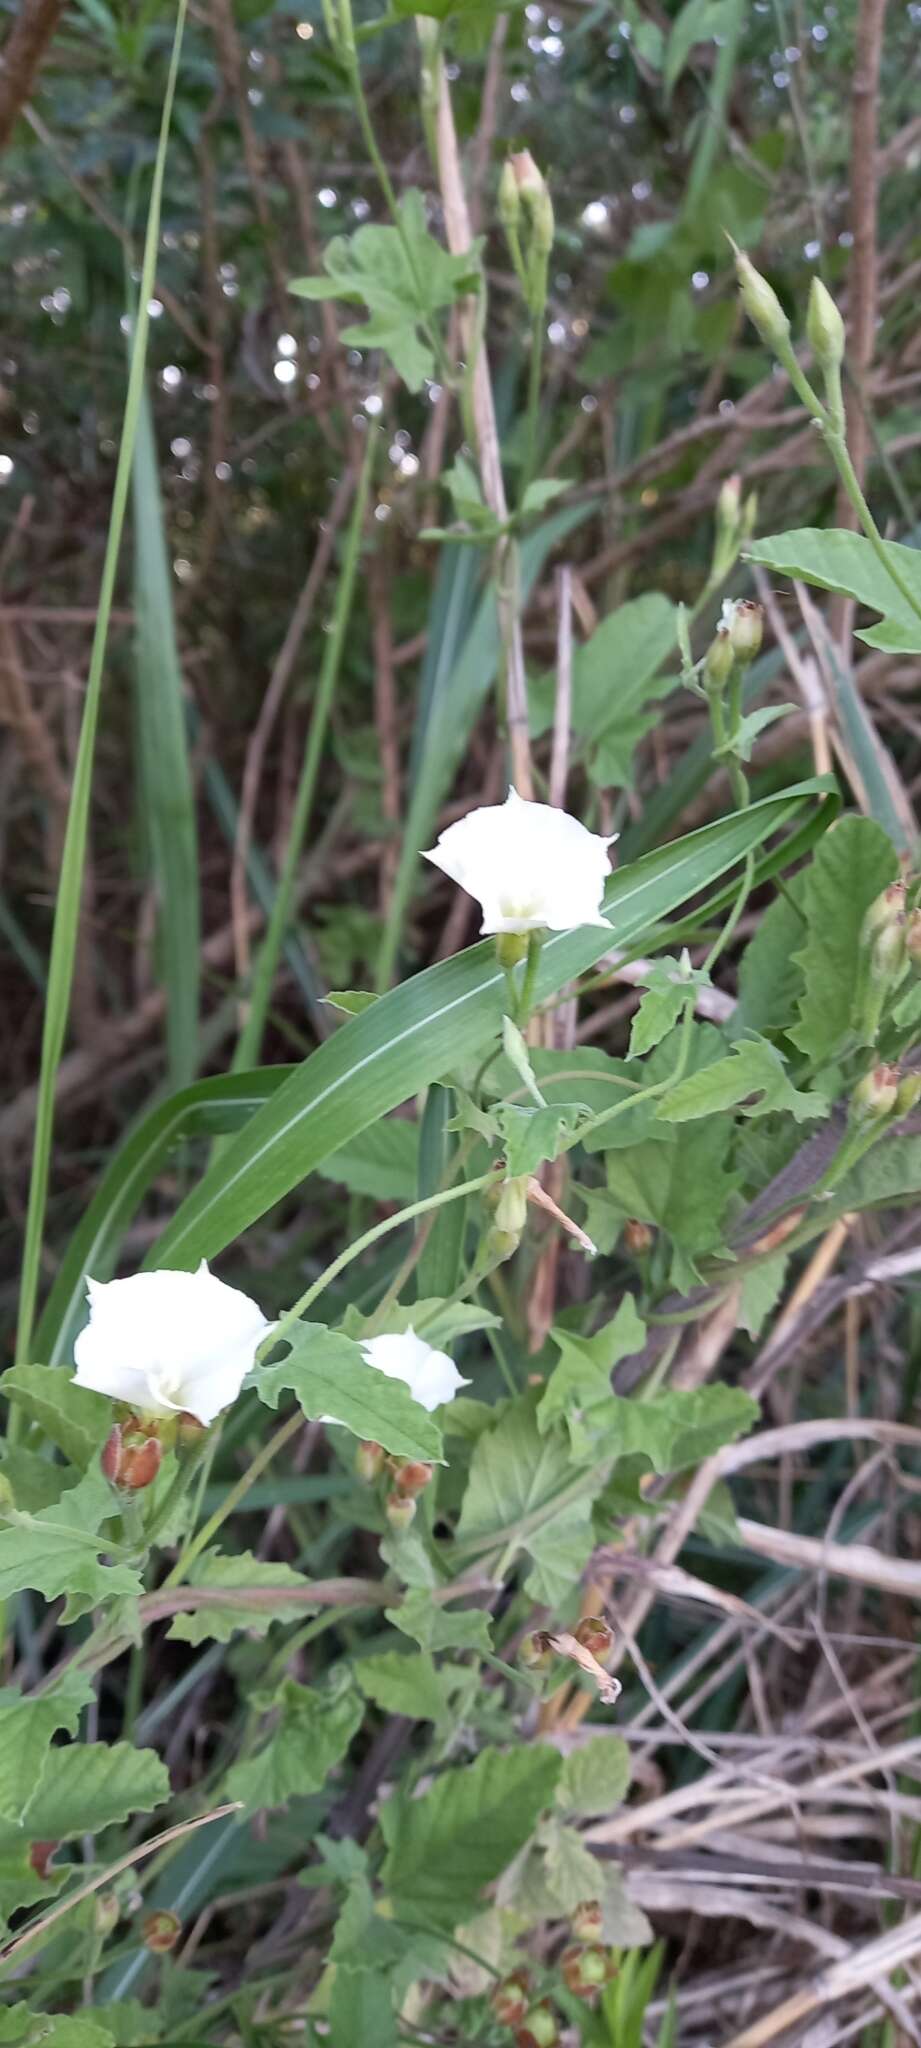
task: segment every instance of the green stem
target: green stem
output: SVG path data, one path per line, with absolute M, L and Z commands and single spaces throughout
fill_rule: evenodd
M 32 1163 L 22 1263 L 16 1359 L 29 1360 L 35 1318 L 50 1167 L 56 1079 L 66 1032 L 80 917 L 94 757 L 104 664 L 143 388 L 150 303 L 154 290 L 166 156 L 188 0 L 179 0 L 152 181 L 123 422 L 76 763 L 61 860 L 47 986 Z M 10 1434 L 19 1427 L 14 1407 Z
M 517 998 L 517 1013 L 516 1020 L 521 1030 L 525 1030 L 530 1018 L 543 941 L 543 933 L 533 931 L 528 934 L 528 948 L 524 973 L 520 991 Z
M 519 490 L 519 511 L 523 506 L 524 497 L 535 473 L 540 399 L 540 386 L 543 356 L 547 293 L 548 257 L 544 255 L 536 258 L 536 276 L 532 299 L 532 321 L 524 447 L 524 457 Z
M 234 1055 L 233 1072 L 243 1071 L 257 1064 L 274 980 L 290 920 L 298 867 L 308 830 L 328 720 L 352 608 L 374 453 L 374 432 L 370 428 L 348 531 L 332 626 L 326 642 L 284 858 L 266 934 L 256 962 L 248 1010 Z

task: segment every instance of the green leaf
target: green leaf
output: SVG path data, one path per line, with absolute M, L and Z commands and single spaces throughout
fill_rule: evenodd
M 641 1350 L 646 1340 L 646 1325 L 639 1315 L 633 1295 L 625 1293 L 613 1318 L 591 1338 L 557 1325 L 550 1331 L 550 1339 L 560 1352 L 559 1362 L 552 1373 L 538 1408 L 538 1424 L 545 1433 L 559 1418 L 574 1409 L 583 1410 L 608 1401 L 611 1396 L 611 1372 L 621 1359 Z
M 538 478 L 529 483 L 524 493 L 520 509 L 522 515 L 532 515 L 540 512 L 559 495 L 571 487 L 571 479 L 551 478 Z
M 548 1746 L 531 1744 L 506 1752 L 486 1748 L 473 1763 L 445 1772 L 420 1796 L 413 1799 L 400 1790 L 387 1801 L 378 1816 L 388 1851 L 381 1878 L 393 1897 L 398 1915 L 418 1919 L 431 1926 L 453 1929 L 475 1907 L 483 1887 L 500 1875 L 530 1837 L 542 1810 L 552 1802 L 561 1767 L 560 1755 Z
M 790 1034 L 796 1045 L 816 1064 L 830 1059 L 850 1036 L 859 989 L 862 965 L 861 932 L 867 909 L 898 873 L 897 855 L 885 833 L 871 820 L 848 815 L 823 839 L 806 873 L 801 901 L 806 920 L 806 937 L 794 958 L 804 977 L 804 989 L 799 1004 L 799 1020 Z
M 110 2003 L 103 2007 L 83 2006 L 78 2016 L 81 2021 L 98 2026 L 113 2039 L 117 2048 L 145 2048 L 159 2039 L 162 2031 L 159 2013 L 143 2006 L 139 1999 L 125 1999 Z
M 408 1118 L 387 1117 L 356 1134 L 324 1161 L 321 1169 L 323 1176 L 344 1186 L 352 1193 L 367 1195 L 375 1200 L 408 1204 L 416 1196 L 419 1149 L 419 1125 Z
M 286 1340 L 291 1348 L 282 1363 L 258 1367 L 252 1383 L 261 1400 L 275 1409 L 283 1392 L 293 1391 L 308 1420 L 332 1418 L 361 1439 L 379 1442 L 390 1454 L 425 1461 L 442 1459 L 441 1431 L 401 1381 L 390 1378 L 367 1363 L 358 1344 L 320 1324 L 301 1324 Z
M 534 1598 L 556 1606 L 575 1583 L 593 1544 L 589 1492 L 557 1502 L 558 1496 L 572 1493 L 573 1463 L 571 1450 L 561 1433 L 541 1435 L 535 1415 L 535 1395 L 529 1394 L 510 1404 L 498 1424 L 478 1438 L 472 1456 L 457 1533 L 458 1543 L 484 1554 L 494 1548 L 525 1549 L 535 1565 L 525 1585 Z
M 207 1551 L 197 1558 L 184 1577 L 190 1587 L 241 1596 L 230 1605 L 217 1598 L 213 1605 L 205 1605 L 175 1616 L 168 1632 L 171 1637 L 196 1645 L 206 1640 L 226 1642 L 241 1629 L 264 1636 L 273 1623 L 305 1616 L 312 1610 L 303 1596 L 309 1589 L 309 1580 L 285 1564 L 259 1561 L 248 1551 L 229 1556 L 216 1551 Z M 283 1598 L 286 1592 L 300 1597 Z M 252 1594 L 251 1603 L 244 1597 Z
M 451 1297 L 458 1291 L 464 1269 L 468 1203 L 465 1197 L 428 1216 L 428 1230 L 416 1268 L 416 1285 L 420 1297 Z M 447 1186 L 463 1166 L 463 1159 L 458 1157 L 458 1140 L 453 1124 L 455 1097 L 453 1090 L 434 1082 L 428 1089 L 420 1126 L 417 1198 L 424 1201 Z
M 240 1799 L 248 1809 L 282 1806 L 291 1798 L 321 1791 L 331 1770 L 345 1754 L 363 1719 L 364 1704 L 348 1677 L 339 1671 L 322 1691 L 303 1686 L 290 1679 L 284 1680 L 273 1702 L 280 1715 L 267 1743 L 257 1755 L 238 1762 L 229 1772 L 225 1787 L 227 1799 Z
M 437 364 L 429 342 L 420 339 L 419 331 L 462 296 L 477 290 L 480 276 L 480 242 L 459 256 L 453 256 L 426 230 L 424 195 L 414 187 L 405 193 L 399 205 L 400 226 L 362 226 L 351 237 L 337 236 L 325 246 L 323 258 L 328 276 L 294 280 L 289 288 L 294 294 L 311 299 L 337 298 L 365 305 L 369 316 L 366 325 L 343 328 L 341 338 L 348 345 L 384 348 L 410 392 L 419 392 L 425 379 L 433 375 Z
M 921 1185 L 921 1136 L 895 1136 L 878 1142 L 840 1181 L 828 1206 L 832 1216 L 852 1209 L 863 1209 L 914 1200 Z
M 0 1821 L 20 1824 L 38 1790 L 41 1777 L 50 1756 L 52 1736 L 63 1728 L 71 1737 L 76 1734 L 81 1711 L 95 1696 L 89 1681 L 78 1670 L 65 1675 L 53 1692 L 28 1699 L 12 1688 L 0 1690 Z
M 350 1016 L 358 1015 L 373 1005 L 379 999 L 375 992 L 349 990 L 330 990 L 324 999 L 330 1005 Z
M 510 1178 L 535 1175 L 542 1161 L 556 1159 L 563 1145 L 589 1113 L 583 1104 L 573 1103 L 533 1109 L 514 1105 L 503 1105 L 496 1113 L 505 1152 L 506 1171 Z
M 631 1060 L 646 1053 L 659 1043 L 675 1025 L 686 1003 L 690 990 L 709 984 L 709 975 L 703 970 L 693 970 L 686 952 L 680 960 L 665 955 L 648 966 L 642 977 L 648 988 L 632 1021 L 629 1054 Z
M 66 1840 L 88 1833 L 97 1833 L 109 1826 L 153 1809 L 169 1798 L 171 1788 L 167 1769 L 152 1749 L 138 1749 L 129 1743 L 76 1743 L 51 1750 L 36 1795 L 29 1805 L 24 1824 L 30 1840 Z
M 801 873 L 791 880 L 784 895 L 778 895 L 759 918 L 756 932 L 742 954 L 739 970 L 739 1002 L 733 1021 L 740 1032 L 785 1032 L 795 1017 L 797 1000 L 803 988 L 803 977 L 795 956 L 806 930 L 804 915 L 798 913 L 804 877 Z
M 465 1609 L 455 1612 L 434 1601 L 429 1592 L 420 1589 L 407 1595 L 400 1606 L 385 1610 L 387 1619 L 396 1627 L 416 1641 L 423 1649 L 435 1652 L 442 1650 L 472 1650 L 489 1654 L 492 1648 L 490 1616 L 481 1609 Z
M 658 676 L 662 664 L 676 650 L 676 612 L 672 601 L 658 592 L 647 592 L 612 611 L 573 657 L 572 724 L 574 734 L 587 745 L 591 779 L 601 787 L 631 785 L 634 748 L 655 722 L 655 712 L 647 707 L 676 688 L 677 676 Z M 553 685 L 536 686 L 531 730 L 539 735 L 552 721 Z
M 778 720 L 800 708 L 790 702 L 777 705 L 764 706 L 743 717 L 740 721 L 732 742 L 722 748 L 715 750 L 717 754 L 737 753 L 740 759 L 746 762 L 750 760 L 755 741 L 761 732 Z
M 145 1264 L 193 1268 L 201 1258 L 214 1256 L 361 1130 L 489 1045 L 500 1025 L 506 998 L 505 978 L 489 942 L 432 967 L 393 990 L 321 1045 L 254 1115 L 184 1201 Z M 724 874 L 816 797 L 816 785 L 808 784 L 759 803 L 662 848 L 613 874 L 604 899 L 612 931 L 589 927 L 567 934 L 551 934 L 541 950 L 535 999 L 543 1003 L 614 945 L 627 946 Z
M 915 613 L 878 557 L 873 544 L 863 535 L 843 530 L 805 528 L 763 538 L 745 548 L 746 557 L 778 572 L 793 576 L 819 588 L 844 593 L 883 615 L 883 625 L 859 631 L 856 637 L 870 646 L 911 653 L 921 652 L 921 618 Z M 921 606 L 921 551 L 892 541 L 883 542 L 885 551 Z
M 76 1385 L 68 1372 L 47 1365 L 22 1363 L 8 1370 L 0 1380 L 0 1392 L 15 1405 L 27 1419 L 41 1428 L 47 1438 L 59 1448 L 69 1462 L 84 1471 L 93 1457 L 98 1455 L 112 1426 L 113 1412 L 111 1400 Z
M 754 1339 L 759 1336 L 766 1320 L 778 1301 L 783 1288 L 788 1259 L 788 1255 L 781 1251 L 754 1264 L 744 1274 L 738 1316 L 740 1326 Z
M 608 1409 L 603 1411 L 605 1447 L 620 1457 L 644 1456 L 658 1474 L 674 1473 L 695 1465 L 725 1444 L 736 1440 L 752 1428 L 760 1415 L 757 1402 L 740 1389 L 717 1384 L 696 1389 L 663 1391 L 645 1399 L 611 1395 Z
M 631 1781 L 631 1760 L 629 1746 L 620 1736 L 605 1733 L 593 1736 L 579 1748 L 570 1752 L 565 1759 L 556 1794 L 557 1803 L 567 1815 L 577 1818 L 590 1818 L 607 1815 L 624 1800 Z M 583 1893 L 583 1897 L 595 1895 Z
M 331 2048 L 372 2048 L 395 2048 L 399 2037 L 391 1987 L 379 1974 L 368 1970 L 344 1969 L 338 1965 L 330 1999 L 328 2040 Z
M 555 1817 L 542 1826 L 540 1838 L 544 1856 L 544 1877 L 557 1915 L 570 1915 L 581 1902 L 597 1898 L 604 1871 L 576 1829 L 567 1826 Z
M 728 10 L 726 0 L 685 0 L 671 26 L 666 49 L 664 67 L 664 81 L 666 96 L 670 95 L 696 45 L 723 35 L 725 31 Z
M 100 1532 L 113 1514 L 112 1491 L 97 1467 L 55 1504 L 33 1515 L 9 1509 L 5 1525 L 0 1530 L 0 1601 L 29 1587 L 50 1601 L 68 1593 L 70 1614 L 121 1596 L 136 1596 L 143 1586 L 136 1570 L 122 1564 L 102 1564 L 99 1554 L 112 1548 L 111 1539 Z
M 745 1117 L 758 1117 L 780 1111 L 789 1112 L 797 1123 L 827 1115 L 828 1101 L 820 1093 L 798 1091 L 788 1078 L 781 1053 L 765 1038 L 754 1038 L 735 1041 L 731 1055 L 687 1076 L 657 1102 L 656 1119 L 674 1124 L 712 1115 L 737 1106 Z
M 446 1695 L 430 1654 L 423 1651 L 416 1653 L 393 1650 L 362 1658 L 353 1667 L 355 1678 L 365 1696 L 386 1713 L 400 1715 L 415 1720 L 427 1720 L 437 1723 L 444 1719 L 447 1711 Z
M 732 1136 L 731 1121 L 721 1118 L 705 1119 L 680 1133 L 655 1116 L 655 1097 L 634 1112 L 630 1110 L 612 1125 L 608 1140 L 606 1167 L 609 1193 L 622 1217 L 633 1217 L 664 1229 L 674 1246 L 671 1277 L 674 1285 L 693 1283 L 698 1257 L 720 1244 L 723 1218 L 736 1182 L 728 1163 Z M 691 1074 L 709 1065 L 724 1052 L 724 1042 L 718 1030 L 707 1024 L 696 1024 L 691 1033 L 689 1063 Z M 676 1049 L 674 1033 L 649 1055 L 643 1074 L 647 1085 L 669 1079 L 675 1068 Z M 633 1125 L 638 1134 L 633 1142 L 625 1143 L 626 1127 Z M 596 1134 L 603 1141 L 604 1129 Z
M 53 2015 L 31 2012 L 24 2003 L 0 2010 L 0 2041 L 4 2048 L 41 2048 L 41 2044 L 47 2044 L 47 2048 L 112 2048 L 114 2034 L 95 2019 L 91 2021 L 81 2013 L 74 2015 Z
M 166 529 L 149 399 L 145 390 L 141 396 L 133 470 L 136 648 L 134 671 L 140 793 L 147 854 L 157 902 L 160 967 L 167 1003 L 166 1037 L 171 1084 L 176 1089 L 191 1082 L 198 1062 L 198 1014 L 201 971 L 198 861 L 195 804 L 173 601 L 174 577 L 166 543 Z

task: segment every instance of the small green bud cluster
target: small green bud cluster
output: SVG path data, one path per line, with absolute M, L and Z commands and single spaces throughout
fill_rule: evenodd
M 434 1466 L 427 1462 L 387 1455 L 379 1442 L 363 1441 L 358 1444 L 355 1460 L 356 1475 L 365 1485 L 374 1486 L 383 1478 L 388 1488 L 384 1500 L 384 1512 L 390 1526 L 397 1532 L 407 1529 L 415 1518 L 418 1496 L 430 1483 L 434 1475 Z
M 841 436 L 845 424 L 841 391 L 841 371 L 845 350 L 845 329 L 841 313 L 820 277 L 814 276 L 810 286 L 806 323 L 806 337 L 824 384 L 826 412 L 800 369 L 791 342 L 790 323 L 773 288 L 752 263 L 748 256 L 733 245 L 741 302 L 758 333 L 790 375 L 796 389 L 820 424 Z

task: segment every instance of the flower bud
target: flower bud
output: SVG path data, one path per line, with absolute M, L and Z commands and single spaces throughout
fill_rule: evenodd
M 573 1912 L 571 1918 L 571 1929 L 576 1941 L 597 1944 L 601 1940 L 603 1932 L 603 1916 L 600 1902 L 596 1900 L 587 1900 L 580 1903 Z
M 762 606 L 751 600 L 740 600 L 734 605 L 729 625 L 729 639 L 735 659 L 744 666 L 750 663 L 758 653 L 762 644 L 764 615 Z
M 864 1123 L 889 1116 L 895 1108 L 898 1098 L 900 1074 L 896 1066 L 880 1063 L 867 1071 L 851 1093 L 850 1111 L 853 1121 Z
M 565 1948 L 560 1958 L 561 1973 L 568 1990 L 575 1996 L 587 1999 L 593 1999 L 615 1973 L 614 1967 L 607 1951 L 599 1946 L 585 1947 L 573 1944 Z
M 899 975 L 905 964 L 906 942 L 905 921 L 900 917 L 891 924 L 883 927 L 875 935 L 870 955 L 869 968 L 872 982 L 888 987 Z
M 359 1443 L 356 1453 L 355 1468 L 358 1478 L 364 1483 L 370 1485 L 376 1482 L 384 1466 L 385 1456 L 383 1448 L 379 1443 L 370 1440 L 366 1440 Z
M 530 1977 L 526 1968 L 519 1968 L 496 1985 L 490 1999 L 491 2010 L 502 2025 L 514 2028 L 523 2023 L 528 2010 Z
M 917 970 L 921 970 L 921 910 L 916 909 L 909 915 L 905 928 L 905 947 L 908 958 L 912 966 Z
M 899 923 L 905 906 L 905 882 L 898 881 L 891 884 L 880 893 L 869 906 L 861 927 L 861 946 L 872 946 L 873 939 L 880 931 Z
M 518 194 L 530 211 L 532 218 L 535 244 L 540 254 L 549 254 L 554 239 L 555 225 L 553 208 L 548 185 L 529 151 L 512 154 L 509 160 L 515 178 Z
M 416 1516 L 416 1502 L 414 1498 L 401 1495 L 392 1491 L 385 1499 L 385 1513 L 389 1523 L 396 1533 L 404 1533 L 409 1527 Z
M 741 502 L 741 480 L 739 474 L 733 474 L 724 480 L 719 491 L 717 501 L 717 522 L 722 529 L 734 534 L 738 526 Z
M 189 1411 L 182 1411 L 176 1420 L 176 1439 L 177 1449 L 184 1451 L 196 1450 L 208 1432 L 205 1424 Z
M 428 1462 L 407 1460 L 399 1463 L 394 1476 L 394 1485 L 396 1493 L 403 1498 L 413 1499 L 429 1485 L 434 1473 L 434 1465 Z
M 806 326 L 807 338 L 817 362 L 823 370 L 838 369 L 842 363 L 845 347 L 845 330 L 841 314 L 823 282 L 818 276 L 814 276 L 810 287 Z
M 526 2015 L 524 2025 L 515 2034 L 516 2048 L 555 2048 L 560 2039 L 560 2032 L 557 2018 L 549 2004 L 544 2003 L 532 2008 Z
M 734 655 L 728 626 L 720 624 L 707 652 L 704 663 L 703 677 L 705 688 L 720 692 L 728 682 L 734 665 Z
M 94 1931 L 99 1937 L 106 1938 L 113 1932 L 119 1921 L 121 1910 L 117 1894 L 112 1889 L 97 1893 L 94 1904 Z
M 625 1248 L 635 1256 L 643 1256 L 651 1250 L 655 1240 L 654 1229 L 647 1223 L 638 1219 L 631 1218 L 626 1220 L 623 1229 L 623 1240 Z
M 498 212 L 503 228 L 507 231 L 515 231 L 519 222 L 521 207 L 519 185 L 512 160 L 508 158 L 501 169 L 498 190 Z
M 142 1938 L 144 1946 L 153 1954 L 167 1954 L 175 1947 L 182 1930 L 181 1922 L 177 1916 L 170 1911 L 164 1909 L 150 1913 L 143 1923 Z
M 107 1479 L 118 1491 L 135 1491 L 149 1486 L 156 1478 L 162 1458 L 162 1448 L 158 1437 L 148 1436 L 138 1443 L 126 1442 L 123 1427 L 115 1423 L 101 1453 L 101 1467 Z
M 551 1665 L 553 1655 L 548 1634 L 543 1631 L 535 1631 L 523 1637 L 518 1652 L 519 1660 L 527 1669 L 546 1669 Z
M 614 1633 L 602 1616 L 590 1616 L 582 1619 L 573 1631 L 577 1641 L 597 1659 L 601 1660 L 613 1650 L 615 1640 Z
M 773 349 L 783 346 L 788 340 L 790 325 L 776 294 L 768 282 L 757 270 L 745 253 L 735 249 L 735 264 L 743 307 L 765 343 Z
M 912 1071 L 904 1076 L 900 1083 L 896 1100 L 896 1113 L 900 1116 L 906 1115 L 915 1108 L 921 1096 L 921 1071 Z
M 754 532 L 757 520 L 758 506 L 758 499 L 757 492 L 753 491 L 748 494 L 743 504 L 740 529 L 740 541 L 744 542 L 748 540 Z
M 498 1229 L 520 1236 L 527 1220 L 527 1175 L 505 1179 L 500 1185 L 496 1202 L 495 1219 Z

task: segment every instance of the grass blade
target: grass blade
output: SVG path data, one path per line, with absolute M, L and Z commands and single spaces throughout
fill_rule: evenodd
M 33 1152 L 22 1264 L 16 1356 L 20 1361 L 29 1357 L 36 1308 L 54 1118 L 55 1081 L 64 1045 L 70 1001 L 84 871 L 95 746 L 104 663 L 142 392 L 149 323 L 148 303 L 153 293 L 167 146 L 188 0 L 179 0 L 149 204 L 137 314 L 132 341 L 126 401 L 81 729 L 63 849 L 50 955 Z
M 137 640 L 135 670 L 140 786 L 145 829 L 158 904 L 160 970 L 166 993 L 167 1044 L 170 1085 L 176 1090 L 192 1080 L 198 1061 L 198 1025 L 200 982 L 200 923 L 196 817 L 162 504 L 149 399 L 145 389 L 140 400 L 133 472 Z

